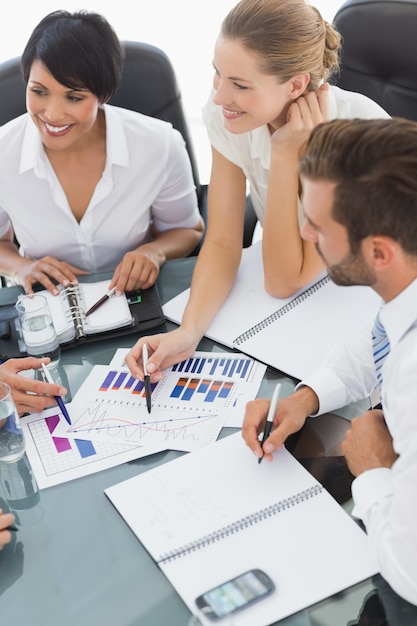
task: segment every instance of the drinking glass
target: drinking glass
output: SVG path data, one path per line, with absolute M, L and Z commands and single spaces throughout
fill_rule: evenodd
M 28 355 L 38 357 L 48 357 L 52 360 L 48 365 L 49 369 L 58 365 L 61 353 L 60 345 L 58 339 L 53 323 L 47 300 L 44 296 L 36 294 L 20 296 L 16 304 L 16 308 L 19 316 L 20 326 L 23 340 L 25 344 Z
M 20 419 L 14 402 L 11 393 L 10 386 L 0 381 L 0 461 L 7 463 L 11 463 L 17 461 L 23 457 L 25 450 L 25 441 L 23 432 L 20 423 Z

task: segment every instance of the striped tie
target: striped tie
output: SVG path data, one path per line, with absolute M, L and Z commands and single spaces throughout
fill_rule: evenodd
M 377 378 L 380 390 L 382 386 L 382 368 L 385 358 L 388 354 L 390 349 L 390 344 L 384 327 L 380 319 L 378 314 L 375 320 L 372 332 L 372 338 L 373 354 L 375 365 Z

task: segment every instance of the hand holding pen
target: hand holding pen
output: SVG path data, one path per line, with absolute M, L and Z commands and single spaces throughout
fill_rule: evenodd
M 151 413 L 151 394 L 152 392 L 151 387 L 150 376 L 147 370 L 148 352 L 147 345 L 145 342 L 142 347 L 142 356 L 144 376 L 144 380 L 146 400 L 147 407 L 148 413 Z
M 269 436 L 271 431 L 278 402 L 280 393 L 281 384 L 279 382 L 275 387 L 269 408 L 267 418 L 264 429 L 261 445 L 262 449 L 266 440 Z M 258 465 L 263 460 L 263 454 L 258 460 Z
M 71 425 L 71 420 L 65 405 L 61 397 L 59 396 L 54 396 L 55 399 L 64 417 L 69 425 Z M 54 383 L 53 379 L 49 371 L 44 363 L 42 363 L 43 374 L 45 381 L 51 384 L 55 384 Z

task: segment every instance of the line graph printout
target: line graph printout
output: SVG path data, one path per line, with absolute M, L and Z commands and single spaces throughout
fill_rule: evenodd
M 25 437 L 26 445 L 26 452 L 40 489 L 52 486 L 106 469 L 160 451 L 160 449 L 135 445 L 119 444 L 106 441 L 102 442 L 82 439 L 63 437 L 58 434 L 60 422 L 66 422 L 59 410 L 55 407 L 46 410 L 40 414 L 33 414 L 20 418 Z M 66 407 L 71 411 L 71 404 Z
M 144 384 L 131 376 L 127 368 L 96 365 L 75 396 L 71 405 L 72 426 L 60 424 L 60 433 L 68 437 L 87 438 L 93 440 L 156 446 L 186 451 L 190 451 L 215 441 L 229 414 L 234 411 L 240 411 L 240 421 L 243 417 L 245 404 L 256 396 L 265 370 L 264 366 L 243 355 L 233 354 L 196 353 L 193 357 L 166 370 L 163 380 L 152 385 L 152 413 L 147 412 Z

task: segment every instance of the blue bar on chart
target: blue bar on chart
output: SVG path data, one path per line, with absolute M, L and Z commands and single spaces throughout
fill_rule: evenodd
M 132 376 L 127 372 L 118 372 L 111 369 L 106 375 L 102 383 L 99 387 L 99 391 L 103 392 L 112 391 L 121 392 L 126 391 L 136 395 L 140 395 L 144 396 L 144 382 L 137 379 Z M 151 391 L 153 392 L 158 383 L 151 383 Z
M 109 371 L 99 389 L 101 391 L 107 391 L 110 387 L 117 373 L 116 371 Z
M 133 376 L 129 376 L 129 378 L 124 387 L 125 390 L 128 390 L 132 388 L 137 379 L 136 380 Z
M 128 372 L 120 372 L 116 380 L 112 387 L 113 390 L 118 390 L 121 388 L 124 381 L 128 374 L 126 373 Z
M 203 402 L 214 402 L 216 398 L 226 399 L 229 395 L 234 387 L 234 383 L 230 381 L 213 380 L 181 377 L 176 383 L 170 395 L 171 398 L 177 398 L 186 402 L 192 400 L 194 393 L 203 395 Z
M 199 379 L 191 379 L 187 387 L 184 392 L 183 397 L 182 395 L 182 400 L 187 401 L 191 400 L 192 397 L 197 388 L 200 381 Z
M 229 395 L 233 387 L 233 383 L 229 381 L 225 381 L 222 386 L 222 387 L 219 392 L 219 397 L 223 398 L 227 398 Z
M 221 389 L 222 383 L 221 381 L 213 381 L 207 394 L 206 397 L 205 401 L 209 402 L 213 402 Z
M 217 376 L 241 379 L 245 379 L 252 361 L 251 359 L 244 357 L 235 358 L 197 357 L 193 357 L 177 364 L 172 367 L 172 371 L 187 374 L 202 374 L 208 376 Z
M 187 378 L 180 378 L 177 382 L 172 392 L 171 393 L 171 397 L 176 398 L 180 398 L 182 394 L 186 388 L 188 380 Z
M 138 380 L 135 385 L 132 391 L 133 394 L 142 394 L 145 386 L 143 381 Z

